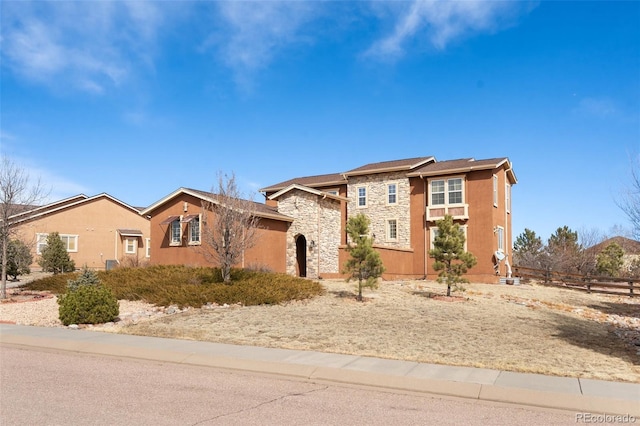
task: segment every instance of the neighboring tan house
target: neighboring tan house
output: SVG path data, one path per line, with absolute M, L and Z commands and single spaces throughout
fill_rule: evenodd
M 58 232 L 66 246 L 70 257 L 78 268 L 85 266 L 94 269 L 104 269 L 108 260 L 117 264 L 124 261 L 128 265 L 135 265 L 149 260 L 150 254 L 150 221 L 145 217 L 140 215 L 140 210 L 104 193 L 91 197 L 81 194 L 40 207 L 36 207 L 11 216 L 9 220 L 14 224 L 16 236 L 31 247 L 34 260 L 31 269 L 39 269 L 38 261 L 42 249 L 46 244 L 47 235 L 52 232 Z
M 512 255 L 511 186 L 518 183 L 508 158 L 477 160 L 471 158 L 438 162 L 433 156 L 406 159 L 369 164 L 346 172 L 296 178 L 261 189 L 265 196 L 267 205 L 294 219 L 286 234 L 286 273 L 316 278 L 342 277 L 341 271 L 348 257 L 346 250 L 346 223 L 349 217 L 362 213 L 371 219 L 370 233 L 386 269 L 384 279 L 421 278 L 436 279 L 437 273 L 433 268 L 434 260 L 428 256 L 436 229 L 436 221 L 449 213 L 462 228 L 467 238 L 466 249 L 477 257 L 479 263 L 465 276 L 476 282 L 497 282 L 499 277 L 507 277 L 510 273 L 509 261 Z
M 193 266 L 218 266 L 205 253 L 207 246 L 203 247 L 206 223 L 204 207 L 210 205 L 223 206 L 218 196 L 209 192 L 185 188 L 180 188 L 143 210 L 141 214 L 150 217 L 151 249 L 151 264 L 181 264 Z M 286 239 L 287 231 L 293 219 L 262 203 L 252 202 L 252 213 L 259 218 L 257 245 L 245 251 L 237 267 L 264 269 L 282 273 L 286 272 Z

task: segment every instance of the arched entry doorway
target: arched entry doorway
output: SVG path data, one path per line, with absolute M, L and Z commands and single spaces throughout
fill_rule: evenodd
M 307 271 L 306 264 L 307 266 L 306 245 L 306 239 L 304 235 L 298 235 L 296 238 L 296 252 L 297 264 L 298 276 L 303 277 L 307 277 Z

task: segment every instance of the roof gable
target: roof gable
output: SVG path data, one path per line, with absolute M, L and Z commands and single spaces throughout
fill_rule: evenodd
M 173 199 L 183 194 L 190 195 L 203 201 L 209 202 L 225 207 L 225 197 L 209 192 L 188 188 L 180 188 L 143 210 L 140 214 L 148 215 L 154 210 L 163 205 L 169 202 Z M 283 221 L 292 222 L 294 219 L 280 213 L 274 208 L 261 203 L 249 200 L 241 200 L 251 203 L 255 215 L 260 217 L 273 219 Z
M 260 189 L 260 192 L 266 192 L 279 191 L 290 186 L 290 185 L 295 184 L 311 188 L 322 187 L 347 184 L 347 182 L 343 175 L 339 173 L 333 173 L 331 174 L 327 174 L 303 177 L 299 177 L 275 184 L 265 188 Z
M 315 195 L 320 196 L 338 201 L 348 201 L 347 198 L 336 195 L 330 194 L 330 193 L 318 190 L 308 187 L 296 184 L 292 184 L 287 187 L 275 193 L 268 197 L 270 200 L 276 199 L 289 192 L 293 190 L 298 190 L 309 193 Z
M 10 220 L 15 224 L 36 219 L 51 214 L 56 213 L 65 209 L 74 208 L 93 201 L 103 198 L 107 199 L 137 214 L 140 214 L 140 210 L 125 203 L 106 193 L 102 193 L 91 197 L 82 194 L 63 200 L 57 201 L 47 205 L 25 212 L 20 213 L 10 217 Z

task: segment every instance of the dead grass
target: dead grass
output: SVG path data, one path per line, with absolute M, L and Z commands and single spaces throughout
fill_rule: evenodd
M 425 281 L 383 282 L 375 292 L 368 292 L 364 303 L 355 301 L 354 285 L 338 280 L 324 280 L 326 294 L 310 300 L 287 303 L 283 305 L 242 307 L 238 305 L 200 309 L 121 329 L 126 333 L 269 347 L 331 352 L 435 363 L 608 380 L 640 382 L 640 347 L 628 342 L 640 335 L 640 300 L 627 297 L 580 293 L 574 290 L 552 288 L 535 285 L 508 286 L 479 284 L 469 284 L 465 293 L 455 293 L 453 298 L 442 297 L 447 288 L 437 283 Z M 618 337 L 627 332 L 626 341 Z

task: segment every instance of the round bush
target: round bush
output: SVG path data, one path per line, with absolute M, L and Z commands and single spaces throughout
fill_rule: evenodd
M 119 309 L 118 300 L 109 289 L 102 285 L 87 285 L 78 287 L 64 294 L 58 299 L 59 307 L 59 317 L 64 325 L 77 324 L 98 324 L 113 321 L 119 314 Z

